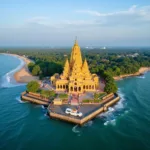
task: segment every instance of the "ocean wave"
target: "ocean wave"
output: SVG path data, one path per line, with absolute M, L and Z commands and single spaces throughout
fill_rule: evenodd
M 41 108 L 44 110 L 48 110 L 43 106 L 45 105 L 41 105 Z
M 123 109 L 124 107 L 125 96 L 121 91 L 121 89 L 118 90 L 118 94 L 120 97 L 120 99 L 114 107 L 114 109 Z
M 76 134 L 77 136 L 81 136 L 83 133 L 85 129 L 89 128 L 93 125 L 93 121 L 91 120 L 89 121 L 82 126 L 82 127 L 78 125 L 76 125 L 72 128 L 72 132 Z
M 118 104 L 114 105 L 116 106 L 110 107 L 107 109 L 109 110 L 103 113 L 98 116 L 99 117 L 104 121 L 104 124 L 105 126 L 110 125 L 116 125 L 116 121 L 118 117 L 128 113 L 129 111 L 130 110 L 126 110 L 125 105 L 125 97 L 123 93 L 122 94 L 121 89 L 118 90 L 118 94 L 120 97 L 120 101 L 116 103 Z
M 107 121 L 103 124 L 106 126 L 109 124 L 114 125 L 115 127 L 116 123 L 116 119 L 112 119 L 114 120 Z
M 77 131 L 78 125 L 75 125 L 72 129 L 73 132 L 76 133 L 80 133 L 80 131 L 78 129 Z
M 18 66 L 14 69 L 4 75 L 1 80 L 2 84 L 1 82 L 1 87 L 3 88 L 7 88 L 19 86 L 25 85 L 26 84 L 18 83 L 16 82 L 14 78 L 14 73 L 21 69 L 24 65 L 25 63 L 22 59 L 17 57 L 18 56 L 12 56 L 20 60 L 20 62 L 19 66 Z
M 137 76 L 137 78 L 145 79 L 145 75 L 141 75 L 143 76 Z
M 16 100 L 20 103 L 27 103 L 27 101 L 22 101 L 19 95 L 18 97 L 17 95 Z
M 41 105 L 42 111 L 45 115 L 46 117 L 47 115 L 47 109 L 48 108 L 44 107 L 44 105 Z

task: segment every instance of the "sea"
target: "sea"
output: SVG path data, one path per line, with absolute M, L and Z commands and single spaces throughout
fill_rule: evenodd
M 145 73 L 143 76 L 133 77 L 117 81 L 117 84 L 119 88 L 118 93 L 120 95 L 121 99 L 117 104 L 109 108 L 109 111 L 102 114 L 98 116 L 94 119 L 81 126 L 71 124 L 57 120 L 49 118 L 46 114 L 46 110 L 43 106 L 21 101 L 20 97 L 20 93 L 26 89 L 26 84 L 19 84 L 14 80 L 13 75 L 16 71 L 24 65 L 24 62 L 16 57 L 7 55 L 0 54 L 0 150 L 150 150 L 150 72 Z

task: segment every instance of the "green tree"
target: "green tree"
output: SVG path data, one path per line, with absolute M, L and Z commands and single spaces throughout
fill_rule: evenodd
M 55 97 L 56 93 L 55 95 L 55 91 L 45 90 L 41 90 L 41 95 L 48 98 L 51 97 Z
M 28 64 L 28 68 L 31 73 L 32 71 L 32 70 L 35 65 L 33 62 L 31 62 Z
M 108 93 L 109 95 L 109 93 L 113 93 L 117 92 L 117 87 L 115 83 L 113 82 L 114 83 L 108 82 L 107 82 L 105 86 L 104 91 Z
M 30 92 L 37 92 L 40 86 L 40 84 L 36 81 L 32 81 L 28 83 L 27 86 L 27 91 Z
M 114 70 L 114 74 L 118 76 L 120 75 L 120 68 L 119 67 L 115 67 Z
M 39 75 L 41 70 L 40 69 L 39 65 L 35 65 L 33 68 L 32 73 L 32 75 L 36 76 Z

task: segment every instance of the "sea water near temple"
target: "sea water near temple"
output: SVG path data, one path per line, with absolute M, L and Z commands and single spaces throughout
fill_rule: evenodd
M 0 55 L 0 124 L 0 149 L 5 150 L 31 150 L 35 149 L 37 150 L 46 149 L 65 150 L 72 149 L 70 150 L 80 149 L 89 150 L 95 149 L 128 150 L 146 150 L 150 149 L 150 80 L 150 72 L 146 73 L 144 76 L 125 79 L 117 82 L 119 88 L 118 92 L 122 99 L 113 107 L 109 108 L 109 111 L 100 115 L 93 120 L 88 122 L 84 126 L 80 127 L 76 125 L 69 124 L 58 120 L 51 120 L 46 114 L 46 110 L 41 106 L 29 103 L 25 103 L 20 100 L 20 93 L 25 90 L 25 85 L 15 83 L 13 79 L 13 70 L 22 65 L 22 61 L 17 58 L 10 56 L 4 55 Z

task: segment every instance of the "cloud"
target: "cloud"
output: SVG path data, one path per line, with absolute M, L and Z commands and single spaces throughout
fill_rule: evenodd
M 64 28 L 87 27 L 85 28 L 94 26 L 92 27 L 108 26 L 117 26 L 122 25 L 124 26 L 129 25 L 134 25 L 138 26 L 142 24 L 150 24 L 150 6 L 145 6 L 139 7 L 136 5 L 134 5 L 132 6 L 126 10 L 117 11 L 113 12 L 103 13 L 97 11 L 87 10 L 79 10 L 75 12 L 77 13 L 81 13 L 92 16 L 92 18 L 84 20 L 86 19 L 82 18 L 79 20 L 72 20 L 74 19 L 68 20 L 67 19 L 61 20 L 54 19 L 56 20 L 54 20 L 49 17 L 45 16 L 37 16 L 26 20 L 26 23 L 33 26 L 45 26 L 55 28 Z
M 50 18 L 45 16 L 36 16 L 25 20 L 25 24 L 26 23 L 30 25 L 30 24 L 33 25 L 31 24 L 36 25 L 36 24 L 39 25 L 49 26 L 53 25 L 53 24 Z
M 137 7 L 138 6 L 134 5 L 127 10 L 123 11 L 119 11 L 108 13 L 101 13 L 97 11 L 87 10 L 78 10 L 75 12 L 79 13 L 82 13 L 91 15 L 100 17 L 104 17 L 111 16 L 119 14 L 129 14 L 134 13 L 134 12 Z
M 79 20 L 62 20 L 56 21 L 55 19 L 55 21 L 49 18 L 50 17 L 40 16 L 35 16 L 37 17 L 33 17 L 25 20 L 25 25 L 32 27 L 41 27 L 41 26 L 45 27 L 58 28 L 56 29 L 61 28 L 59 29 L 63 28 L 67 28 L 70 27 L 68 28 L 77 27 L 88 27 L 98 25 L 102 23 L 100 22 L 96 22 L 96 20 L 83 20 L 85 19 L 81 20 L 83 19 Z
M 99 22 L 99 21 L 103 22 L 104 25 L 109 24 L 111 25 L 116 24 L 116 25 L 120 24 L 124 24 L 124 25 L 128 24 L 145 23 L 150 23 L 150 6 L 137 7 L 137 5 L 134 5 L 129 8 L 130 9 L 119 11 L 106 13 L 102 13 L 97 11 L 87 10 L 79 10 L 75 12 L 80 13 L 82 13 L 93 16 L 93 17 L 97 17 L 97 21 L 95 22 Z
M 92 45 L 92 44 L 103 45 L 129 45 L 127 44 L 134 45 L 149 45 L 150 37 L 150 29 L 149 31 L 150 23 L 150 6 L 143 6 L 141 7 L 134 5 L 129 8 L 125 10 L 104 13 L 96 11 L 88 10 L 78 10 L 75 14 L 75 18 L 81 18 L 79 19 L 74 19 L 71 15 L 71 19 L 65 18 L 54 18 L 54 20 L 52 16 L 37 16 L 33 17 L 23 20 L 23 25 L 15 27 L 7 27 L 9 28 L 4 27 L 4 28 L 0 27 L 0 45 L 7 43 L 14 45 L 17 45 L 18 43 L 28 45 L 52 45 L 50 44 L 56 45 L 61 44 L 67 45 L 67 43 L 72 43 L 76 35 L 78 36 L 82 44 L 85 45 L 88 43 Z M 80 14 L 82 12 L 84 16 Z

